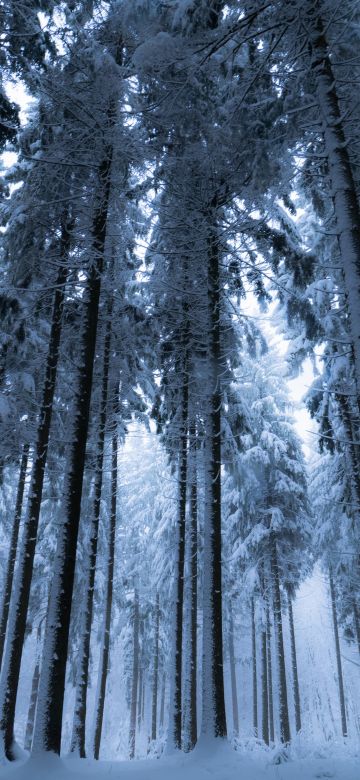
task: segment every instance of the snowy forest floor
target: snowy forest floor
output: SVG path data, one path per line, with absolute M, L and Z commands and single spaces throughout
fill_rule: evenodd
M 9 780 L 44 780 L 49 777 L 53 780 L 77 780 L 85 775 L 90 779 L 135 780 L 198 780 L 311 780 L 317 778 L 334 778 L 334 780 L 360 780 L 360 753 L 342 744 L 333 744 L 329 751 L 319 749 L 311 754 L 299 756 L 295 748 L 291 748 L 288 759 L 278 762 L 279 752 L 259 748 L 251 752 L 247 749 L 234 750 L 229 742 L 212 746 L 205 744 L 198 746 L 191 754 L 177 754 L 156 759 L 116 762 L 96 761 L 89 759 L 60 759 L 54 756 L 36 757 L 0 768 L 0 777 Z

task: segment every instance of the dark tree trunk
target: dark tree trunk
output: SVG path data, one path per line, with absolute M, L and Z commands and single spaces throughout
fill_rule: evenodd
M 92 623 L 95 579 L 101 504 L 106 423 L 107 415 L 109 370 L 110 363 L 112 298 L 108 307 L 104 346 L 102 380 L 102 390 L 100 406 L 95 473 L 94 499 L 89 547 L 89 555 L 87 573 L 85 585 L 85 599 L 82 632 L 79 653 L 79 663 L 76 690 L 75 707 L 71 745 L 71 752 L 78 753 L 81 758 L 85 757 L 86 706 L 89 673 L 91 629 Z
M 139 662 L 139 673 L 138 692 L 137 715 L 137 726 L 138 732 L 140 732 L 142 721 L 142 717 L 143 711 L 142 713 L 143 695 L 144 691 L 143 686 L 143 678 L 144 674 L 142 665 Z
M 353 602 L 353 609 L 354 621 L 355 635 L 357 639 L 357 643 L 359 652 L 360 655 L 360 624 L 359 613 L 356 602 L 354 600 Z
M 211 230 L 208 245 L 208 313 L 209 319 L 208 376 L 207 384 L 210 392 L 207 400 L 205 457 L 206 487 L 204 540 L 204 587 L 203 628 L 203 702 L 202 734 L 214 737 L 227 737 L 223 669 L 222 593 L 221 497 L 221 406 L 222 402 L 221 379 L 224 368 L 221 355 L 221 335 L 220 274 L 218 236 L 216 230 L 216 204 L 215 202 L 208 215 L 208 224 Z
M 146 691 L 146 681 L 145 674 L 143 674 L 142 691 L 142 700 L 141 715 L 141 719 L 144 724 L 145 716 L 145 711 Z
M 301 711 L 300 698 L 299 685 L 298 672 L 297 659 L 295 638 L 295 634 L 293 613 L 292 600 L 290 595 L 288 595 L 289 622 L 290 634 L 291 654 L 294 698 L 295 720 L 296 732 L 301 731 Z
M 355 412 L 350 403 L 349 398 L 345 395 L 340 393 L 335 395 L 339 406 L 341 418 L 346 432 L 346 437 L 348 441 L 347 448 L 349 463 L 349 479 L 351 487 L 352 497 L 354 504 L 360 506 L 360 470 L 359 445 L 356 440 L 357 438 L 357 426 L 354 425 L 354 416 Z M 360 518 L 360 513 L 358 509 L 356 517 Z
M 38 656 L 36 662 L 33 675 L 27 722 L 24 745 L 24 749 L 30 752 L 31 750 L 32 740 L 34 727 L 36 708 L 40 675 L 40 656 Z
M 93 251 L 88 276 L 81 339 L 81 352 L 79 374 L 74 406 L 73 430 L 63 490 L 63 522 L 59 532 L 54 571 L 51 587 L 49 617 L 46 628 L 45 643 L 46 650 L 40 676 L 39 697 L 35 727 L 34 744 L 38 750 L 45 750 L 60 754 L 63 705 L 65 688 L 65 678 L 71 609 L 73 594 L 76 555 L 85 461 L 85 455 L 88 433 L 90 404 L 93 380 L 93 369 L 96 341 L 101 280 L 103 268 L 110 187 L 112 149 L 110 148 L 99 170 L 99 199 L 93 222 Z
M 191 750 L 195 747 L 197 740 L 197 599 L 198 555 L 197 530 L 198 508 L 197 483 L 197 451 L 196 428 L 192 425 L 190 431 L 191 473 L 190 496 L 190 569 L 191 589 L 190 612 L 190 636 L 189 659 L 190 669 L 189 692 L 189 712 L 188 735 L 188 749 Z
M 152 686 L 152 712 L 151 735 L 151 740 L 156 740 L 157 736 L 157 715 L 158 693 L 158 682 L 159 660 L 159 639 L 160 617 L 160 612 L 159 595 L 157 592 L 155 607 L 155 623 L 154 646 L 154 664 Z
M 181 749 L 182 714 L 182 649 L 183 627 L 184 579 L 185 549 L 185 533 L 188 461 L 187 441 L 188 421 L 188 374 L 185 360 L 183 381 L 179 461 L 179 500 L 178 509 L 177 538 L 176 587 L 175 622 L 175 644 L 172 699 L 171 704 L 169 730 L 169 743 L 176 749 Z
M 137 591 L 135 589 L 134 598 L 133 631 L 133 656 L 132 679 L 131 699 L 130 718 L 129 743 L 129 758 L 134 760 L 135 754 L 136 738 L 137 706 L 137 699 L 139 676 L 139 604 Z
M 257 690 L 257 667 L 256 644 L 256 633 L 255 612 L 255 608 L 254 597 L 251 600 L 251 616 L 252 638 L 252 677 L 253 699 L 253 722 L 254 736 L 257 737 L 258 735 L 258 713 Z
M 360 398 L 360 208 L 349 155 L 349 149 L 344 130 L 342 111 L 340 106 L 335 76 L 329 54 L 329 48 L 326 38 L 326 25 L 321 16 L 321 1 L 306 3 L 306 27 L 309 38 L 312 71 L 315 81 L 323 131 L 325 151 L 331 186 L 345 286 L 350 316 L 350 326 L 353 345 L 358 398 Z
M 98 698 L 96 703 L 95 714 L 94 747 L 94 758 L 99 759 L 104 710 L 107 678 L 109 665 L 111 616 L 113 595 L 114 570 L 117 512 L 117 494 L 118 472 L 117 462 L 118 460 L 118 437 L 115 429 L 112 438 L 111 482 L 110 526 L 107 571 L 107 584 L 104 627 L 99 668 L 99 687 Z
M 16 602 L 11 605 L 9 619 L 8 640 L 2 668 L 0 691 L 0 729 L 3 733 L 5 753 L 9 760 L 13 760 L 14 723 L 20 668 L 26 628 L 26 624 L 38 527 L 41 505 L 44 477 L 48 448 L 59 354 L 65 287 L 67 276 L 67 262 L 70 246 L 72 224 L 66 222 L 62 228 L 60 251 L 60 268 L 57 276 L 52 315 L 52 322 L 50 334 L 36 444 L 35 444 L 27 511 L 21 544 L 18 568 L 16 575 Z
M 234 639 L 234 625 L 231 599 L 229 602 L 229 654 L 230 672 L 231 682 L 232 702 L 233 724 L 234 734 L 237 738 L 239 734 L 238 696 L 237 693 L 236 666 L 235 662 Z
M 269 720 L 269 732 L 270 740 L 273 744 L 275 740 L 274 721 L 273 694 L 272 673 L 272 666 L 271 643 L 271 632 L 270 611 L 268 605 L 266 609 L 267 633 L 267 649 L 268 669 L 267 673 L 268 683 L 268 698 Z
M 24 443 L 20 466 L 17 493 L 13 525 L 11 535 L 5 578 L 1 612 L 0 631 L 0 666 L 1 668 L 8 619 L 15 565 L 16 560 L 18 539 L 22 510 L 24 492 L 29 450 L 29 445 Z
M 271 559 L 273 582 L 274 616 L 276 630 L 275 631 L 277 656 L 279 675 L 279 706 L 280 738 L 283 743 L 288 744 L 291 740 L 287 693 L 287 688 L 283 632 L 280 585 L 280 580 L 277 551 L 276 540 L 273 536 L 272 543 L 272 552 Z
M 267 637 L 266 628 L 263 628 L 261 632 L 261 661 L 262 669 L 261 673 L 262 695 L 262 738 L 267 745 L 269 745 L 269 722 L 268 699 L 268 668 L 267 645 Z
M 347 725 L 346 712 L 344 688 L 342 667 L 340 647 L 338 624 L 335 590 L 333 577 L 331 569 L 329 569 L 329 578 L 331 602 L 333 622 L 335 645 L 338 680 L 339 697 L 341 718 L 342 730 L 343 737 L 347 737 Z
M 165 705 L 166 683 L 166 678 L 165 674 L 163 674 L 162 687 L 161 695 L 160 710 L 160 716 L 159 723 L 161 729 L 164 725 Z

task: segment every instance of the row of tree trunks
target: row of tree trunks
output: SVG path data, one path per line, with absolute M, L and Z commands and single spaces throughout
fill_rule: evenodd
M 36 751 L 50 751 L 60 755 L 63 706 L 71 608 L 73 596 L 75 566 L 83 484 L 86 446 L 88 434 L 90 405 L 93 380 L 93 370 L 98 322 L 99 303 L 104 259 L 110 191 L 110 177 L 112 157 L 112 147 L 108 147 L 98 172 L 98 198 L 92 226 L 92 251 L 89 265 L 84 302 L 78 379 L 73 408 L 73 426 L 64 482 L 62 512 L 63 520 L 59 533 L 50 596 L 50 602 L 40 679 L 38 703 L 33 744 Z M 109 113 L 109 125 L 113 126 L 115 119 L 115 107 Z
M 6 650 L 3 661 L 0 688 L 0 730 L 3 736 L 5 754 L 10 761 L 15 758 L 14 745 L 14 721 L 20 669 L 24 642 L 38 528 L 49 439 L 59 355 L 65 288 L 68 270 L 68 260 L 73 224 L 66 218 L 62 226 L 59 259 L 59 269 L 56 281 L 53 305 L 52 320 L 45 371 L 45 375 L 36 441 L 34 451 L 27 511 L 22 538 L 13 596 L 11 601 Z
M 75 706 L 71 744 L 71 752 L 75 753 L 84 758 L 86 754 L 85 749 L 86 717 L 86 704 L 89 674 L 91 630 L 92 624 L 95 581 L 100 518 L 103 477 L 104 454 L 107 416 L 109 375 L 111 343 L 111 329 L 112 295 L 109 300 L 106 317 L 106 329 L 103 356 L 102 383 L 96 451 L 94 497 L 89 545 L 89 552 L 85 582 L 85 600 L 83 614 L 83 622 L 80 640 L 78 674 L 76 688 Z
M 271 645 L 271 626 L 269 605 L 267 603 L 265 614 L 265 624 L 261 627 L 260 638 L 261 676 L 261 735 L 264 742 L 268 745 L 275 742 L 273 691 L 272 656 Z M 252 667 L 253 697 L 253 727 L 255 736 L 258 736 L 259 727 L 258 704 L 257 659 L 256 625 L 255 612 L 255 602 L 253 597 L 251 604 Z M 299 731 L 301 727 L 299 689 L 296 654 L 294 624 L 293 620 L 292 605 L 289 599 L 289 619 L 292 662 L 294 703 L 296 730 Z M 277 634 L 276 648 L 277 652 L 277 662 L 279 674 L 285 675 L 285 684 L 286 680 L 284 649 L 283 641 L 279 643 Z M 279 704 L 280 738 L 284 743 L 286 732 L 281 720 L 284 716 L 284 704 L 281 700 L 281 687 L 279 693 Z M 277 611 L 279 605 L 274 603 L 274 613 L 276 626 L 278 630 L 279 615 Z M 285 716 L 289 721 L 289 715 L 286 697 Z M 281 616 L 281 626 L 280 637 L 282 634 L 282 613 Z M 281 608 L 281 595 L 280 597 L 280 610 Z

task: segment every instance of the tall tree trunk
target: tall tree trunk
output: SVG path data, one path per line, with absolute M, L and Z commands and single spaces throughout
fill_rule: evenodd
M 266 627 L 263 627 L 261 633 L 261 664 L 262 668 L 261 673 L 262 695 L 262 738 L 267 745 L 269 745 L 269 722 L 268 699 L 268 669 L 267 646 L 267 638 Z
M 355 633 L 357 640 L 358 649 L 360 655 L 360 621 L 358 608 L 355 599 L 353 602 L 353 611 L 354 621 Z
M 221 356 L 221 334 L 220 275 L 218 237 L 216 230 L 216 201 L 208 214 L 208 225 L 211 226 L 208 247 L 208 296 L 209 338 L 208 367 L 209 375 L 207 381 L 210 393 L 207 401 L 205 459 L 205 499 L 203 593 L 203 680 L 202 735 L 210 737 L 225 737 L 227 732 L 225 707 L 223 667 L 222 596 L 221 494 L 221 406 L 222 402 L 221 379 L 223 368 Z
M 77 753 L 80 757 L 85 758 L 86 705 L 89 673 L 91 628 L 92 624 L 95 579 L 100 517 L 101 511 L 101 498 L 103 479 L 103 471 L 108 395 L 109 365 L 110 367 L 112 296 L 108 305 L 103 359 L 102 383 L 95 471 L 94 501 L 92 513 L 92 520 L 89 544 L 89 554 L 85 585 L 85 599 L 81 639 L 78 657 L 79 661 L 76 691 L 75 706 L 71 744 L 71 752 Z
M 258 735 L 258 713 L 257 690 L 257 665 L 256 642 L 256 633 L 255 612 L 255 608 L 254 597 L 251 600 L 251 617 L 252 639 L 252 678 L 253 700 L 253 722 L 254 736 L 257 737 Z
M 0 667 L 1 667 L 6 634 L 12 588 L 16 558 L 19 532 L 22 511 L 23 499 L 25 485 L 29 448 L 29 444 L 25 443 L 23 447 L 22 457 L 21 458 L 14 517 L 9 549 L 2 602 L 0 626 Z
M 282 742 L 288 744 L 291 739 L 287 692 L 287 688 L 283 634 L 282 612 L 281 607 L 280 579 L 278 561 L 276 542 L 275 536 L 272 541 L 271 559 L 273 582 L 274 616 L 276 629 L 275 633 L 279 679 L 279 705 L 280 737 Z
M 117 512 L 118 456 L 118 440 L 117 431 L 115 430 L 112 437 L 111 480 L 110 529 L 107 568 L 107 584 L 104 626 L 101 646 L 99 666 L 99 679 L 98 696 L 95 708 L 94 753 L 94 758 L 99 759 L 104 710 L 107 677 L 109 665 L 111 616 L 113 595 L 114 570 Z
M 35 718 L 38 690 L 40 675 L 40 654 L 37 657 L 32 679 L 32 683 L 29 707 L 28 712 L 26 730 L 24 744 L 24 749 L 30 752 L 31 750 L 32 741 Z
M 34 748 L 40 751 L 47 750 L 60 755 L 62 719 L 70 619 L 74 582 L 74 577 L 87 439 L 88 433 L 90 404 L 93 380 L 93 368 L 97 331 L 101 278 L 103 269 L 110 187 L 112 148 L 108 148 L 107 153 L 99 169 L 99 197 L 93 223 L 92 255 L 88 275 L 82 330 L 79 375 L 74 404 L 73 430 L 63 489 L 63 522 L 59 532 L 50 596 L 50 608 L 46 627 L 44 655 L 41 670 L 38 703 L 34 737 Z
M 358 507 L 356 512 L 358 523 L 360 518 L 360 467 L 359 444 L 356 440 L 357 438 L 357 428 L 359 427 L 354 425 L 354 417 L 355 411 L 346 395 L 337 392 L 336 397 L 340 411 L 340 415 L 344 426 L 347 443 L 346 447 L 348 458 L 349 482 L 350 482 L 352 498 L 354 505 Z
M 167 675 L 163 674 L 162 687 L 161 695 L 160 708 L 160 714 L 159 723 L 161 729 L 164 725 L 165 705 L 166 683 L 166 676 Z
M 197 531 L 198 509 L 197 476 L 197 447 L 196 428 L 193 423 L 189 430 L 191 462 L 190 505 L 190 532 L 189 536 L 190 550 L 190 576 L 191 586 L 190 609 L 190 623 L 189 672 L 190 676 L 189 683 L 189 696 L 188 749 L 190 750 L 195 747 L 197 740 L 197 621 L 198 571 L 198 552 Z
M 143 675 L 142 690 L 142 701 L 141 716 L 141 720 L 144 724 L 145 716 L 145 712 L 146 692 L 146 677 L 144 673 Z M 148 740 L 149 742 L 149 738 L 148 736 Z
M 158 693 L 158 682 L 159 660 L 159 639 L 160 617 L 160 612 L 159 593 L 156 594 L 155 611 L 155 622 L 154 645 L 154 662 L 152 686 L 152 711 L 151 734 L 151 740 L 156 740 L 157 736 L 157 715 Z
M 131 699 L 130 718 L 129 741 L 129 758 L 133 760 L 135 756 L 136 736 L 137 694 L 138 690 L 139 672 L 139 603 L 137 590 L 135 590 L 134 597 L 133 631 L 133 657 L 132 678 Z
M 141 662 L 139 662 L 139 673 L 138 692 L 137 715 L 137 726 L 138 732 L 140 732 L 142 721 L 142 714 L 143 692 L 144 694 L 143 685 L 143 675 L 144 677 L 143 668 Z
M 266 613 L 266 620 L 267 642 L 267 649 L 268 669 L 267 673 L 268 683 L 268 699 L 269 721 L 269 732 L 270 740 L 273 744 L 275 740 L 274 721 L 273 692 L 272 671 L 271 637 L 271 631 L 270 612 L 269 607 L 267 604 Z
M 331 569 L 329 569 L 329 578 L 331 602 L 333 622 L 335 645 L 338 680 L 339 698 L 343 738 L 347 736 L 347 725 L 346 712 L 344 688 L 340 646 L 338 624 L 336 602 L 335 589 L 333 577 Z
M 185 533 L 188 455 L 187 447 L 188 417 L 188 383 L 187 360 L 185 358 L 183 379 L 180 440 L 179 465 L 179 491 L 177 535 L 176 589 L 175 620 L 173 662 L 173 666 L 170 693 L 170 705 L 168 739 L 168 748 L 181 749 L 182 713 L 182 649 L 183 627 L 184 581 L 185 549 Z
M 235 663 L 234 640 L 234 625 L 232 607 L 231 598 L 229 601 L 229 651 L 230 673 L 231 682 L 232 702 L 233 726 L 235 736 L 238 737 L 239 733 L 238 697 L 237 692 L 236 667 Z
M 324 139 L 325 151 L 331 182 L 331 186 L 346 293 L 349 307 L 351 336 L 354 350 L 355 372 L 358 398 L 360 398 L 360 209 L 349 154 L 349 150 L 344 131 L 342 113 L 337 92 L 336 80 L 329 54 L 329 49 L 326 37 L 326 26 L 321 16 L 321 1 L 306 3 L 306 25 L 309 36 L 312 72 L 315 80 L 318 103 L 321 115 Z
M 290 594 L 288 594 L 289 625 L 290 633 L 291 654 L 294 698 L 295 720 L 296 732 L 301 731 L 301 711 L 299 687 L 298 670 L 296 649 L 294 624 L 292 600 Z
M 21 543 L 18 567 L 16 573 L 14 593 L 9 615 L 8 640 L 2 666 L 0 689 L 0 730 L 3 734 L 5 754 L 10 761 L 14 759 L 13 745 L 14 739 L 14 721 L 20 669 L 24 642 L 37 535 L 41 505 L 44 477 L 48 448 L 59 354 L 65 287 L 67 276 L 67 263 L 73 224 L 66 221 L 62 227 L 60 247 L 60 267 L 57 275 L 52 314 L 52 322 L 49 341 L 37 435 L 33 459 L 27 511 Z

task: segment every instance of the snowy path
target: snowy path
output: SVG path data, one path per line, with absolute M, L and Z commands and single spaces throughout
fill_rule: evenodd
M 201 748 L 190 755 L 178 755 L 160 759 L 125 762 L 97 762 L 90 760 L 65 759 L 61 760 L 54 757 L 34 758 L 24 763 L 0 768 L 0 777 L 9 780 L 80 780 L 85 777 L 96 780 L 255 780 L 311 780 L 331 778 L 335 780 L 360 780 L 360 757 L 339 757 L 298 759 L 275 765 L 266 760 L 263 754 L 256 758 L 245 757 L 233 750 L 228 743 L 215 749 Z

